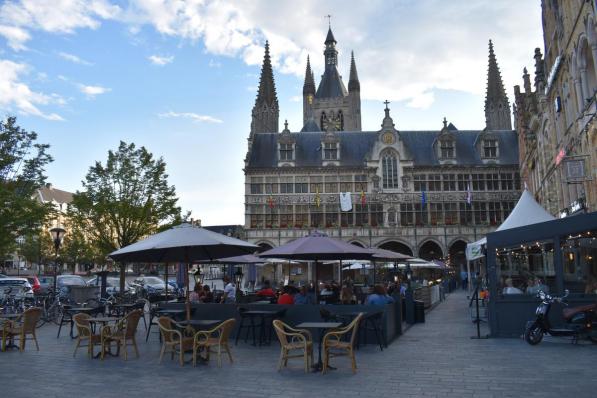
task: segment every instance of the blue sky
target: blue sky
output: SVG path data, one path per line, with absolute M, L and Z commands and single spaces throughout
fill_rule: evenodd
M 48 168 L 49 179 L 56 187 L 71 191 L 81 189 L 80 182 L 95 160 L 105 161 L 108 149 L 116 149 L 120 140 L 146 146 L 152 153 L 165 159 L 170 182 L 176 186 L 181 206 L 206 224 L 244 224 L 244 191 L 243 162 L 265 39 L 270 41 L 280 108 L 280 127 L 287 118 L 292 131 L 300 130 L 302 118 L 301 97 L 306 55 L 310 54 L 317 82 L 323 68 L 323 43 L 327 29 L 326 14 L 332 14 L 332 26 L 340 51 L 339 68 L 347 83 L 350 51 L 354 49 L 361 86 L 363 129 L 378 130 L 384 114 L 382 101 L 389 98 L 392 115 L 398 130 L 440 129 L 444 115 L 460 129 L 480 129 L 484 127 L 483 106 L 487 64 L 487 40 L 492 39 L 511 103 L 514 84 L 521 84 L 522 67 L 533 69 L 533 50 L 542 46 L 539 0 L 488 0 L 320 1 L 314 0 L 292 1 L 128 0 L 9 0 L 0 2 L 0 116 L 17 115 L 21 127 L 38 132 L 41 142 L 50 143 L 55 162 Z

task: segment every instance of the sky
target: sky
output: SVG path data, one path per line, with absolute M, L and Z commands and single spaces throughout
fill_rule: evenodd
M 95 161 L 105 162 L 109 150 L 118 148 L 120 140 L 142 146 L 166 161 L 170 184 L 175 185 L 181 207 L 204 225 L 244 224 L 244 166 L 252 107 L 255 100 L 265 41 L 269 39 L 280 110 L 280 129 L 287 118 L 291 132 L 302 128 L 302 86 L 308 54 L 318 83 L 324 65 L 323 50 L 329 14 L 339 53 L 339 70 L 348 84 L 350 52 L 354 51 L 361 87 L 363 130 L 379 130 L 383 117 L 384 99 L 388 101 L 397 130 L 440 130 L 444 116 L 459 129 L 482 129 L 489 39 L 493 40 L 495 52 L 511 104 L 514 98 L 513 85 L 522 85 L 522 67 L 534 70 L 533 51 L 537 46 L 543 49 L 540 0 L 399 0 L 391 1 L 253 0 L 235 1 L 187 0 L 0 0 L 0 117 L 16 115 L 19 126 L 38 133 L 40 142 L 49 144 L 54 161 L 47 169 L 48 180 L 57 188 L 73 192 L 82 189 L 81 181 Z

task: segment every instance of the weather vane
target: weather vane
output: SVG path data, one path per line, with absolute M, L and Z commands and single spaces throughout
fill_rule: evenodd
M 329 14 L 325 16 L 324 17 L 324 18 L 328 18 L 328 24 L 331 29 L 331 17 L 333 17 Z

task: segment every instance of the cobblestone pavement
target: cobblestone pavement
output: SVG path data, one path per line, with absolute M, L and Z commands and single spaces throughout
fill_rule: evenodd
M 572 344 L 552 338 L 533 348 L 520 339 L 470 340 L 474 328 L 468 317 L 466 298 L 463 293 L 454 293 L 428 314 L 426 323 L 415 325 L 382 352 L 372 344 L 357 351 L 358 374 L 352 375 L 347 359 L 339 358 L 334 363 L 339 369 L 326 374 L 305 374 L 301 368 L 301 361 L 290 362 L 291 368 L 278 373 L 276 367 L 279 350 L 277 344 L 259 348 L 240 343 L 232 348 L 236 363 L 231 365 L 225 360 L 220 370 L 214 362 L 194 368 L 190 365 L 179 367 L 177 362 L 166 358 L 162 364 L 158 364 L 159 343 L 157 334 L 152 334 L 148 344 L 140 337 L 141 358 L 124 361 L 120 358 L 109 358 L 103 361 L 87 359 L 84 350 L 80 350 L 76 358 L 72 357 L 73 342 L 65 334 L 59 339 L 55 339 L 56 327 L 47 325 L 39 329 L 41 351 L 37 352 L 30 345 L 23 354 L 16 351 L 0 352 L 0 396 L 7 397 L 79 397 L 155 397 L 172 396 L 259 397 L 332 397 L 337 394 L 343 397 L 429 397 L 597 397 L 597 346 Z

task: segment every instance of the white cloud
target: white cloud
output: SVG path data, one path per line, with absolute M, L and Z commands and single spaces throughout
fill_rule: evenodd
M 16 51 L 25 50 L 26 46 L 23 44 L 30 39 L 29 33 L 25 30 L 21 28 L 13 26 L 0 25 L 0 36 L 4 36 L 8 44 L 12 49 Z
M 76 29 L 85 28 L 95 29 L 100 26 L 100 19 L 114 19 L 120 14 L 121 8 L 107 0 L 65 0 L 61 1 L 51 0 L 9 0 L 0 5 L 0 22 L 5 28 L 0 31 L 0 35 L 5 36 L 13 49 L 20 50 L 25 49 L 25 43 L 32 38 L 26 30 L 37 30 L 45 32 L 73 34 Z
M 147 58 L 155 65 L 163 66 L 165 65 L 173 62 L 174 58 L 174 56 L 164 56 L 152 55 Z
M 21 76 L 27 73 L 29 68 L 26 64 L 18 63 L 7 60 L 0 60 L 0 108 L 5 112 L 12 112 L 17 111 L 25 115 L 32 115 L 55 121 L 60 121 L 64 120 L 61 116 L 55 113 L 47 113 L 40 110 L 39 106 L 47 105 L 61 102 L 58 98 L 34 91 L 25 83 L 21 80 Z
M 81 92 L 85 94 L 90 98 L 93 98 L 98 95 L 104 94 L 111 91 L 111 89 L 109 88 L 104 87 L 96 85 L 87 85 L 79 84 L 78 86 Z
M 223 121 L 214 117 L 206 115 L 200 115 L 196 113 L 188 112 L 180 112 L 182 113 L 170 111 L 169 112 L 163 113 L 158 114 L 158 117 L 163 118 L 187 118 L 192 120 L 195 122 L 221 123 L 223 123 Z
M 89 66 L 93 65 L 92 63 L 85 60 L 75 55 L 69 53 L 63 52 L 59 52 L 58 55 L 62 58 L 66 60 L 77 64 Z

